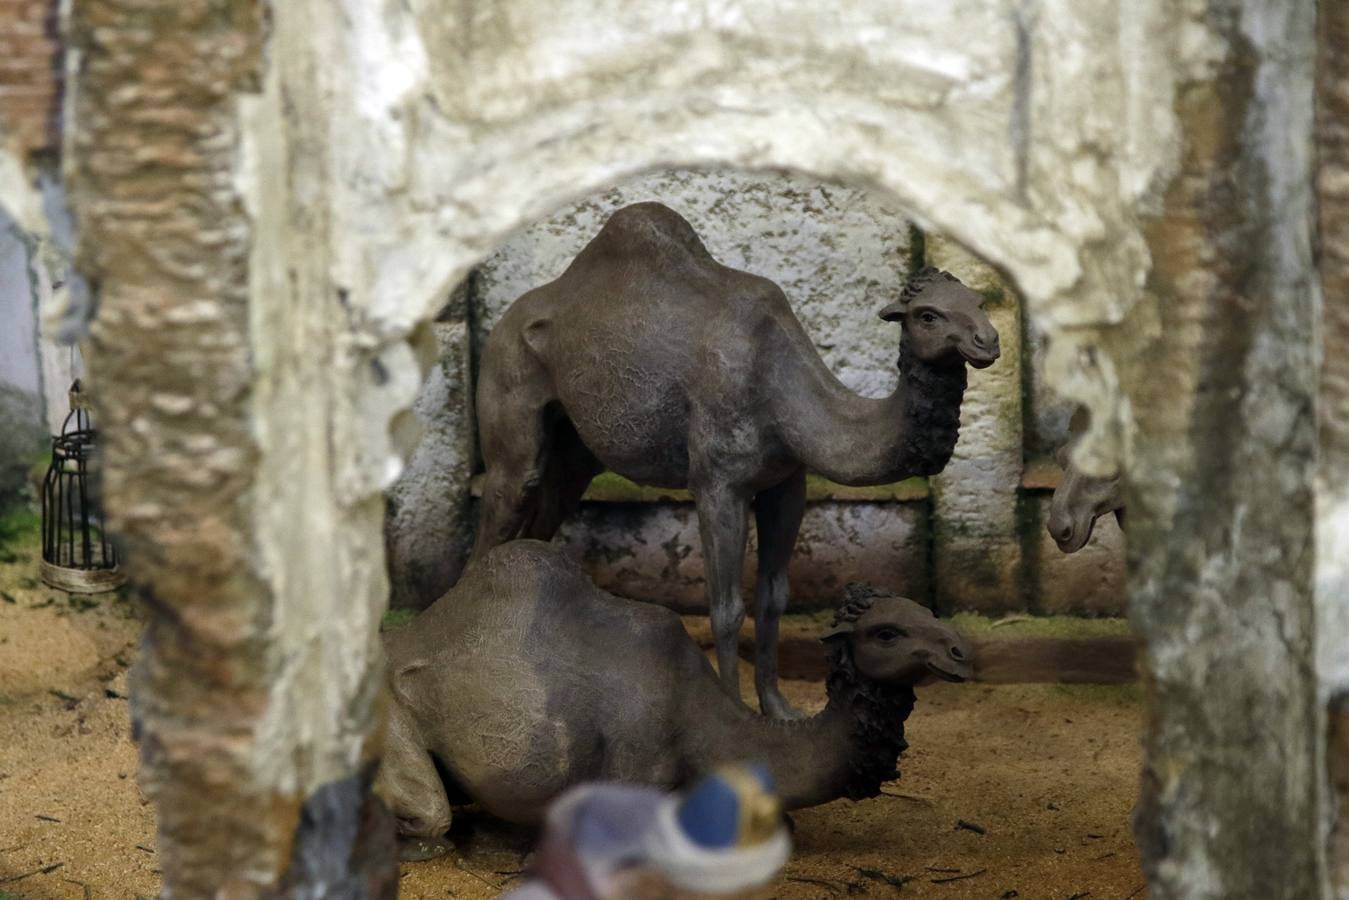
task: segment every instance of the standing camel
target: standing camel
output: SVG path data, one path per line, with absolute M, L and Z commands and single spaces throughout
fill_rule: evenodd
M 999 336 L 980 307 L 981 297 L 944 271 L 924 269 L 879 316 L 903 324 L 897 390 L 886 399 L 865 399 L 845 387 L 824 364 L 780 288 L 773 281 L 718 264 L 685 219 L 661 204 L 649 202 L 618 209 L 558 279 L 522 295 L 509 308 L 486 341 L 477 396 L 482 451 L 487 470 L 474 558 L 512 538 L 551 539 L 563 518 L 575 510 L 589 481 L 606 467 L 640 484 L 689 489 L 698 513 L 709 605 L 721 681 L 728 692 L 739 698 L 737 636 L 746 612 L 739 587 L 751 505 L 758 530 L 755 684 L 763 712 L 780 718 L 796 715 L 777 687 L 777 628 L 788 597 L 787 567 L 803 515 L 807 469 L 846 485 L 872 485 L 941 472 L 956 445 L 967 364 L 983 369 L 999 358 Z

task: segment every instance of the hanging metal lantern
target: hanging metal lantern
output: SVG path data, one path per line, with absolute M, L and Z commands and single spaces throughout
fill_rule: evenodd
M 101 507 L 95 492 L 91 471 L 97 435 L 90 416 L 88 395 L 83 392 L 78 378 L 69 391 L 71 409 L 63 423 L 61 435 L 52 438 L 52 458 L 43 483 L 41 578 L 49 586 L 72 593 L 97 593 L 113 590 L 124 582 L 124 576 L 118 566 L 117 554 L 106 533 Z

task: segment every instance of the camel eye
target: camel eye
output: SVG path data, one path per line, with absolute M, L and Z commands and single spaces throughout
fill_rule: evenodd
M 885 643 L 889 643 L 901 638 L 908 636 L 906 632 L 898 627 L 886 625 L 887 626 L 881 626 L 870 633 L 872 637 L 877 640 Z
M 922 322 L 927 325 L 932 325 L 936 323 L 939 317 L 934 313 L 930 311 L 923 311 L 919 317 Z

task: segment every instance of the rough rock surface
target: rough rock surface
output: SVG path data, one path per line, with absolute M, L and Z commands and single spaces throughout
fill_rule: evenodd
M 837 606 L 845 586 L 852 581 L 862 581 L 926 603 L 931 591 L 926 557 L 930 549 L 925 503 L 893 503 L 879 504 L 825 501 L 808 504 L 796 553 L 788 569 L 792 609 L 828 609 Z M 684 612 L 707 610 L 697 517 L 691 504 L 585 504 L 577 520 L 563 526 L 560 540 L 580 557 L 585 570 L 603 589 L 622 596 L 662 603 Z M 745 597 L 752 600 L 757 546 L 752 529 L 741 581 Z
M 1323 895 L 1323 716 L 1315 678 L 1313 576 L 1317 293 L 1312 254 L 1312 72 L 1315 16 L 1313 6 L 1248 0 L 1206 15 L 1210 53 L 1185 73 L 1171 106 L 1183 126 L 1181 168 L 1144 222 L 1154 261 L 1145 303 L 1107 340 L 1128 387 L 1137 430 L 1135 468 L 1149 477 L 1131 480 L 1128 488 L 1131 618 L 1142 640 L 1149 699 L 1143 780 L 1135 831 L 1152 890 L 1161 897 L 1317 897 Z
M 1320 275 L 1324 307 L 1323 346 L 1320 392 L 1320 453 L 1317 505 L 1317 580 L 1319 661 L 1322 689 L 1331 698 L 1329 758 L 1336 822 L 1329 850 L 1336 897 L 1349 899 L 1349 694 L 1349 588 L 1349 55 L 1343 51 L 1349 39 L 1349 5 L 1321 4 L 1319 24 L 1317 149 L 1319 154 L 1318 191 L 1321 233 Z
M 438 360 L 418 394 L 413 410 L 419 429 L 419 439 L 398 482 L 389 489 L 385 529 L 386 556 L 390 582 L 390 606 L 396 608 L 425 608 L 453 585 L 457 579 L 471 547 L 477 512 L 471 498 L 474 452 L 474 433 L 468 371 L 471 364 L 468 323 L 461 316 L 457 321 L 437 322 L 432 326 Z

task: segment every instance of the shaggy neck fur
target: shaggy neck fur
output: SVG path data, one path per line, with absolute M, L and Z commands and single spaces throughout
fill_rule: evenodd
M 728 759 L 756 759 L 768 764 L 778 780 L 779 792 L 786 809 L 807 807 L 845 797 L 855 800 L 877 796 L 882 783 L 897 778 L 896 760 L 906 747 L 903 724 L 914 707 L 915 697 L 912 686 L 884 686 L 871 682 L 856 672 L 847 638 L 829 640 L 830 673 L 827 680 L 828 703 L 823 711 L 807 719 L 792 721 L 770 720 L 741 706 L 736 709 L 736 722 L 701 738 L 716 748 L 708 759 L 717 762 Z M 704 764 L 691 767 L 690 772 L 706 770 Z
M 967 368 L 962 358 L 944 359 L 935 363 L 916 358 L 906 329 L 901 338 L 901 353 L 898 363 L 900 382 L 892 398 L 901 404 L 899 414 L 904 440 L 896 449 L 899 458 L 895 466 L 915 475 L 931 475 L 940 472 L 949 460 L 957 442 L 960 424 L 960 410 L 968 380 Z
M 844 712 L 851 723 L 844 794 L 853 801 L 879 795 L 881 783 L 898 778 L 897 761 L 899 756 L 908 746 L 904 736 L 904 724 L 914 708 L 916 697 L 911 685 L 886 686 L 875 683 L 859 675 L 854 666 L 847 640 L 830 640 L 829 654 L 830 668 L 827 680 L 828 706 L 823 716 L 836 709 Z

